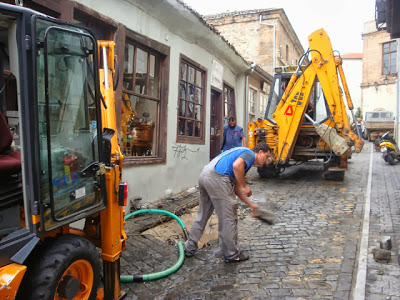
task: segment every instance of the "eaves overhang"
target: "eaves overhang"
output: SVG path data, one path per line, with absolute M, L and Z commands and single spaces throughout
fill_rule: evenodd
M 132 2 L 147 13 L 155 18 L 167 28 L 171 32 L 177 35 L 189 43 L 195 44 L 212 54 L 235 71 L 239 73 L 244 73 L 248 69 L 248 65 L 244 58 L 240 55 L 233 45 L 228 42 L 214 27 L 208 24 L 201 15 L 181 0 L 144 0 Z
M 396 0 L 376 0 L 375 5 L 375 15 L 376 27 L 378 31 L 382 30 L 386 30 L 390 35 L 392 39 L 396 38 L 400 38 L 400 1 Z

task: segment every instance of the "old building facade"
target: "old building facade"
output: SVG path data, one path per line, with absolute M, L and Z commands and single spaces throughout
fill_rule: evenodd
M 363 71 L 361 87 L 362 93 L 362 109 L 363 113 L 380 108 L 394 112 L 396 111 L 396 94 L 397 68 L 396 64 L 397 60 L 397 43 L 396 39 L 391 39 L 390 34 L 385 31 L 377 31 L 375 21 L 369 21 L 364 24 L 363 41 Z
M 257 9 L 255 10 L 239 11 L 205 16 L 206 21 L 216 28 L 238 51 L 248 62 L 253 63 L 261 70 L 269 74 L 273 75 L 275 66 L 297 65 L 304 51 L 302 46 L 283 9 Z M 247 122 L 254 122 L 259 117 L 264 115 L 270 87 L 265 85 L 259 86 L 250 82 L 247 98 L 248 111 Z
M 258 9 L 253 10 L 233 12 L 204 16 L 208 23 L 213 25 L 229 42 L 233 44 L 240 54 L 248 61 L 253 62 L 272 75 L 274 66 L 297 65 L 299 59 L 304 52 L 303 48 L 283 9 Z
M 254 70 L 249 64 L 226 39 L 205 22 L 202 17 L 179 0 L 138 1 L 132 0 L 110 2 L 106 0 L 55 0 L 25 0 L 23 5 L 64 21 L 79 23 L 91 30 L 98 40 L 113 40 L 116 44 L 117 61 L 120 80 L 116 90 L 116 108 L 120 146 L 124 155 L 123 178 L 128 184 L 130 198 L 142 198 L 142 204 L 150 203 L 171 194 L 177 193 L 197 185 L 198 176 L 205 164 L 220 152 L 223 126 L 229 116 L 236 116 L 239 124 L 243 124 L 246 117 L 246 96 L 250 82 L 252 86 L 260 87 L 271 82 L 271 77 L 259 69 Z M 2 2 L 16 4 L 11 0 Z

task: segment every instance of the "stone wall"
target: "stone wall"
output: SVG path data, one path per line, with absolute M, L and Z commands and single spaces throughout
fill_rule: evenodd
M 248 62 L 255 62 L 263 69 L 272 74 L 274 63 L 273 59 L 274 53 L 274 30 L 276 30 L 275 35 L 275 66 L 296 64 L 303 53 L 304 50 L 283 10 L 281 9 L 274 9 L 270 10 L 260 10 L 237 12 L 208 16 L 206 18 L 207 22 L 215 27 L 237 50 Z

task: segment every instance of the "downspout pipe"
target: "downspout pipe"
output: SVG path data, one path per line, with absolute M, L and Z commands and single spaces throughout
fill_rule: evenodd
M 244 124 L 245 123 L 243 127 L 244 127 L 245 134 L 247 137 L 248 128 L 249 117 L 248 119 L 249 112 L 248 109 L 249 109 L 248 102 L 249 84 L 249 75 L 253 73 L 255 68 L 256 68 L 256 63 L 254 62 L 250 64 L 250 69 L 246 72 L 245 81 L 245 120 Z

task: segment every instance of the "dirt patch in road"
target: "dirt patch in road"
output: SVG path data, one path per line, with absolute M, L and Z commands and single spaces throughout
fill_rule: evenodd
M 165 242 L 173 244 L 179 240 L 184 242 L 184 235 L 181 227 L 176 220 L 172 220 L 147 230 L 141 233 L 144 234 L 151 235 Z M 206 226 L 202 237 L 199 242 L 199 248 L 205 247 L 209 245 L 212 241 L 218 241 L 218 219 L 214 211 Z M 196 216 L 198 210 L 198 206 L 191 209 L 186 214 L 179 216 L 180 220 L 184 223 L 189 233 L 190 232 L 191 226 Z

